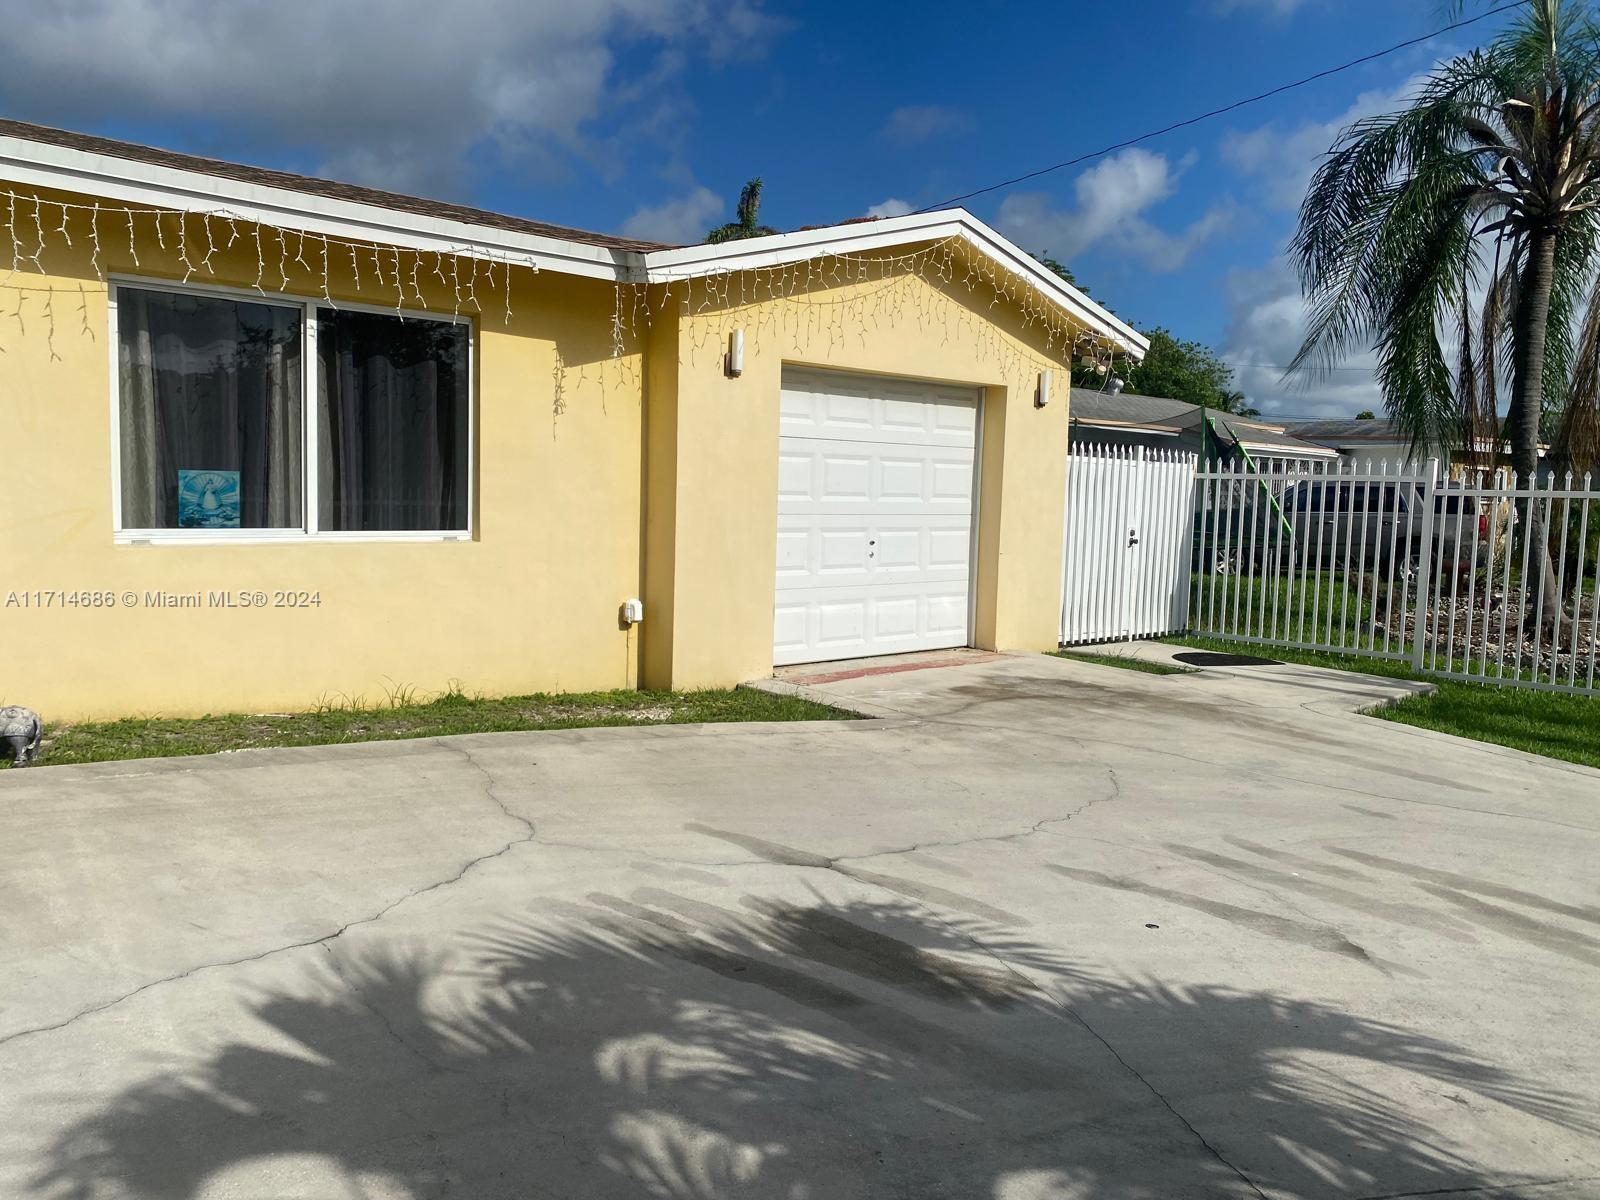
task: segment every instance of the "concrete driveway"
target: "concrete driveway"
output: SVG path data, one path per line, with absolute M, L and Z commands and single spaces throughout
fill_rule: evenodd
M 1030 655 L 817 683 L 818 690 L 885 719 L 837 724 L 683 727 L 501 735 L 0 773 L 0 1197 L 393 1200 L 557 1197 L 844 1198 L 1517 1197 L 1550 1200 L 1600 1196 L 1600 775 L 1353 715 L 1394 685 L 1282 666 L 1161 677 Z

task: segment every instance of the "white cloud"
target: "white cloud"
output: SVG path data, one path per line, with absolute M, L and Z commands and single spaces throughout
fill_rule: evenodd
M 1236 270 L 1229 275 L 1226 287 L 1228 316 L 1221 355 L 1235 371 L 1235 387 L 1266 415 L 1345 417 L 1364 409 L 1383 411 L 1381 394 L 1371 374 L 1376 358 L 1369 352 L 1350 355 L 1341 361 L 1338 369 L 1323 375 L 1298 375 L 1285 382 L 1284 369 L 1298 351 L 1304 339 L 1306 311 L 1299 284 L 1288 261 L 1281 258 L 1258 270 Z
M 1075 205 L 1059 209 L 1045 193 L 1015 193 L 1002 203 L 997 220 L 1000 230 L 1025 248 L 1066 262 L 1090 247 L 1105 247 L 1138 259 L 1153 272 L 1170 272 L 1179 269 L 1201 245 L 1229 229 L 1235 216 L 1231 203 L 1219 203 L 1176 234 L 1159 228 L 1143 214 L 1175 193 L 1179 177 L 1193 160 L 1187 159 L 1174 168 L 1165 156 L 1131 147 L 1085 171 L 1075 181 Z
M 867 210 L 866 215 L 873 218 L 884 218 L 902 216 L 910 213 L 914 210 L 912 205 L 906 201 L 891 197 L 882 202 L 872 206 Z
M 1359 95 L 1345 111 L 1326 121 L 1311 121 L 1286 129 L 1275 122 L 1247 131 L 1229 131 L 1223 135 L 1220 148 L 1224 160 L 1260 184 L 1260 198 L 1271 208 L 1297 210 L 1320 159 L 1331 147 L 1342 130 L 1357 120 L 1398 109 L 1426 78 L 1417 74 L 1393 88 L 1370 90 Z
M 724 201 L 707 187 L 697 186 L 686 195 L 652 206 L 641 207 L 624 221 L 620 231 L 630 237 L 676 244 L 692 244 L 702 242 L 708 229 L 714 226 L 724 210 Z
M 447 194 L 459 192 L 470 164 L 489 156 L 524 169 L 548 169 L 599 150 L 590 144 L 589 125 L 602 117 L 647 119 L 660 97 L 630 95 L 615 71 L 618 43 L 652 54 L 676 77 L 692 65 L 691 55 L 715 58 L 758 51 L 775 24 L 750 0 L 461 0 L 338 0 L 8 0 L 3 8 L 29 32 L 0 43 L 0 100 L 12 114 L 65 123 L 107 117 L 171 120 L 227 131 L 228 142 L 303 158 L 317 170 L 383 186 Z
M 958 109 L 937 105 L 912 105 L 897 108 L 890 114 L 881 133 L 887 139 L 905 144 L 915 144 L 943 135 L 953 136 L 968 133 L 977 127 L 972 115 Z

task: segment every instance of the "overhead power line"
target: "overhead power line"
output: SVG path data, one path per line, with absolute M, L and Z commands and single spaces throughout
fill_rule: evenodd
M 1524 5 L 1531 0 L 1511 0 L 1476 15 L 1443 26 L 1428 33 L 1362 56 L 1257 94 L 1090 152 L 952 197 L 944 201 L 915 210 L 920 213 L 952 207 L 967 200 L 1094 160 L 1178 130 L 1201 123 L 1352 69 Z

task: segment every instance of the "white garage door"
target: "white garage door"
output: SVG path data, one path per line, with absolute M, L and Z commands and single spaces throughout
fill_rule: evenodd
M 923 382 L 786 369 L 783 373 L 780 434 L 774 663 L 779 665 L 968 645 L 978 390 Z

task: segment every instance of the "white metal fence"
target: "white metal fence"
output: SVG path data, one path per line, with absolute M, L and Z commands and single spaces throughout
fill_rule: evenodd
M 1197 464 L 1191 454 L 1095 446 L 1074 448 L 1069 464 L 1061 641 L 1066 644 L 1189 632 L 1252 643 L 1402 660 L 1419 672 L 1496 684 L 1595 694 L 1600 644 L 1600 493 L 1590 476 L 1553 478 L 1525 487 L 1511 474 L 1469 471 L 1449 480 L 1431 463 L 1420 471 L 1356 464 Z
M 1067 644 L 1179 633 L 1185 628 L 1188 590 L 1191 500 L 1197 457 L 1174 451 L 1149 451 L 1142 447 L 1079 446 L 1069 455 L 1061 642 Z
M 1444 479 L 1433 463 L 1419 473 L 1345 463 L 1323 470 L 1208 464 L 1196 473 L 1193 506 L 1194 547 L 1190 631 L 1244 641 L 1407 661 L 1417 671 L 1480 681 L 1567 691 L 1594 691 L 1596 665 L 1596 589 L 1600 576 L 1600 497 L 1588 480 L 1552 479 L 1527 488 L 1508 475 L 1470 471 L 1455 479 Z

